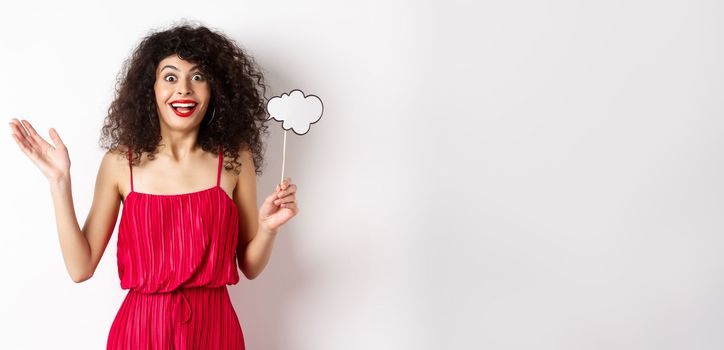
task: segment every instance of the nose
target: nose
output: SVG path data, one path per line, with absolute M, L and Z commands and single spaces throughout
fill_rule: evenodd
M 181 80 L 177 86 L 178 86 L 177 90 L 177 94 L 182 95 L 188 95 L 192 93 L 192 92 L 188 83 L 183 80 Z

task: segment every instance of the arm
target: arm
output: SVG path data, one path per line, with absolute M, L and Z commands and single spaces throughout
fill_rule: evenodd
M 50 144 L 41 137 L 27 120 L 13 119 L 9 124 L 13 131 L 12 135 L 21 151 L 38 167 L 49 182 L 55 213 L 57 229 L 65 265 L 73 281 L 81 282 L 91 277 L 104 251 L 114 227 L 118 212 L 119 202 L 117 183 L 115 177 L 118 172 L 116 163 L 110 153 L 106 153 L 101 163 L 96 182 L 95 193 L 91 209 L 83 229 L 79 228 L 72 197 L 70 173 L 70 159 L 68 151 L 56 130 L 52 127 L 49 134 L 54 144 Z
M 234 196 L 240 215 L 239 244 L 237 251 L 240 267 L 248 279 L 254 279 L 262 272 L 268 262 L 279 227 L 297 214 L 299 210 L 295 195 L 297 186 L 291 182 L 289 177 L 285 178 L 282 183 L 278 185 L 273 193 L 266 197 L 257 215 L 256 207 L 256 183 L 252 157 L 250 152 L 244 151 L 242 155 L 242 171 L 239 177 Z
M 50 181 L 50 187 L 55 211 L 57 231 L 65 265 L 68 272 L 74 282 L 79 283 L 91 278 L 107 246 L 115 226 L 120 204 L 119 193 L 115 179 L 117 164 L 112 153 L 106 153 L 101 161 L 96 180 L 93 201 L 82 230 L 79 226 L 74 207 L 71 188 L 71 181 L 69 175 Z
M 246 149 L 241 154 L 241 172 L 238 177 L 234 192 L 234 197 L 239 215 L 239 237 L 237 249 L 237 258 L 239 267 L 248 280 L 252 280 L 260 274 L 268 263 L 276 237 L 276 231 L 266 231 L 258 224 L 259 218 L 256 200 L 256 175 L 253 161 L 250 150 Z

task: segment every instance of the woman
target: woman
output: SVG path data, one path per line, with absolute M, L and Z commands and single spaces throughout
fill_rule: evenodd
M 45 141 L 27 120 L 10 122 L 14 138 L 19 147 L 40 169 L 50 182 L 60 243 L 66 267 L 73 281 L 82 282 L 92 277 L 115 227 L 119 206 L 123 204 L 118 236 L 118 271 L 122 288 L 128 292 L 110 328 L 107 349 L 244 349 L 243 332 L 225 286 L 239 282 L 238 267 L 248 279 L 255 279 L 267 265 L 278 229 L 299 212 L 295 198 L 296 187 L 288 177 L 267 197 L 257 213 L 255 176 L 261 173 L 262 153 L 266 116 L 263 77 L 253 60 L 228 37 L 202 26 L 195 27 L 185 24 L 145 36 L 125 65 L 119 78 L 116 96 L 109 109 L 102 131 L 103 148 L 107 150 L 100 164 L 92 206 L 82 230 L 78 225 L 72 201 L 69 154 L 60 136 L 53 127 L 49 133 L 53 145 Z

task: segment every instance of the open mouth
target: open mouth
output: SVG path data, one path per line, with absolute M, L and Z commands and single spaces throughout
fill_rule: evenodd
M 181 117 L 187 117 L 191 115 L 195 110 L 197 106 L 196 102 L 188 100 L 183 101 L 175 101 L 170 104 L 171 108 L 173 109 L 174 113 Z

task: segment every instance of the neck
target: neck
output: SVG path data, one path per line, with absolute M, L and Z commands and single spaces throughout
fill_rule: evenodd
M 161 140 L 159 146 L 159 154 L 163 155 L 174 161 L 178 161 L 183 159 L 194 153 L 198 148 L 197 140 L 198 138 L 198 127 L 191 131 L 177 131 L 165 130 L 162 126 L 161 135 Z

